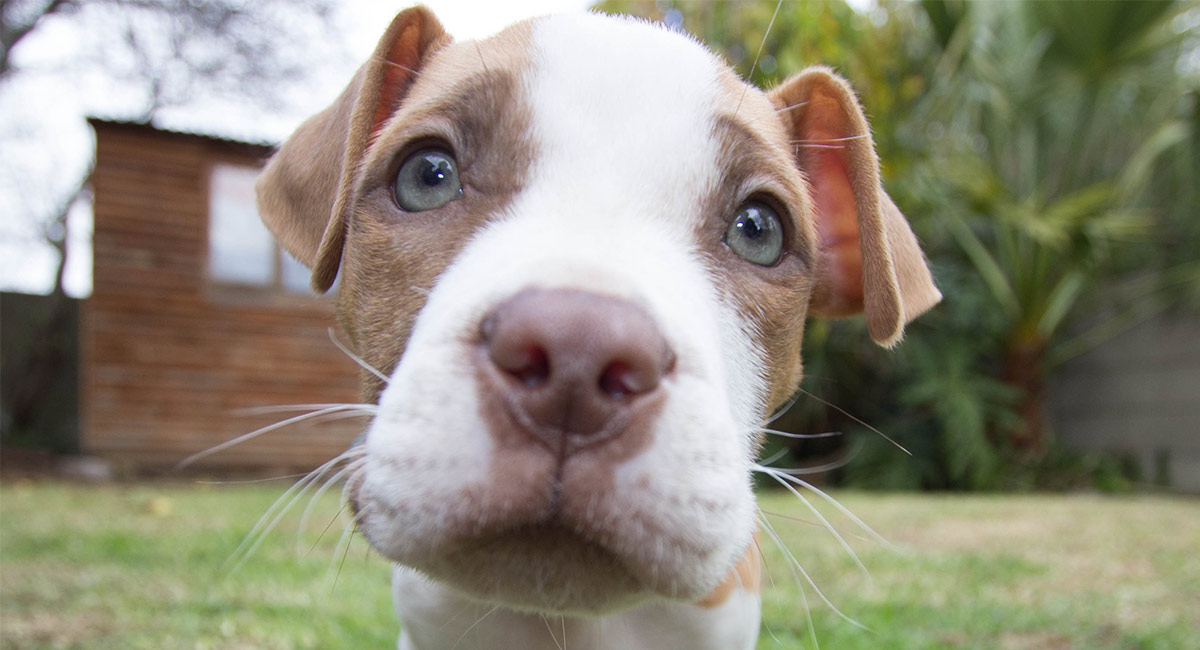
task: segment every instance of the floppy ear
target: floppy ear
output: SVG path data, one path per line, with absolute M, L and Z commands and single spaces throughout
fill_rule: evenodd
M 942 299 L 907 221 L 881 187 L 876 155 L 866 120 L 850 87 L 826 68 L 808 68 L 768 93 L 792 138 L 797 164 L 806 177 L 813 196 L 820 253 L 822 258 L 810 312 L 816 316 L 839 317 L 865 313 L 869 333 L 876 343 L 890 347 L 900 340 L 905 325 Z
M 400 12 L 392 21 L 372 55 L 333 104 L 304 122 L 271 159 L 256 184 L 259 212 L 266 225 L 290 254 L 313 270 L 311 283 L 313 290 L 323 293 L 332 285 L 339 269 L 347 223 L 346 215 L 355 173 L 371 140 L 396 109 L 430 55 L 451 41 L 438 21 L 429 9 L 419 6 Z

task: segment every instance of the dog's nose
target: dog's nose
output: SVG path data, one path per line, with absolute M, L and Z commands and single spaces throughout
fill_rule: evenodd
M 660 392 L 661 381 L 674 365 L 674 355 L 651 316 L 633 302 L 571 289 L 528 289 L 505 301 L 484 318 L 479 331 L 493 379 L 518 427 L 557 450 L 566 439 L 567 451 L 622 434 L 641 408 Z

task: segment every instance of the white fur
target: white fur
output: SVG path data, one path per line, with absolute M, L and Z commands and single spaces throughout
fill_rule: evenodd
M 418 650 L 452 648 L 459 650 L 495 650 L 499 647 L 544 650 L 736 650 L 753 648 L 758 637 L 761 603 L 758 594 L 740 590 L 718 607 L 702 608 L 666 601 L 630 609 L 604 617 L 569 617 L 497 610 L 493 605 L 467 599 L 407 568 L 397 566 L 393 574 L 393 595 L 404 626 L 398 650 Z

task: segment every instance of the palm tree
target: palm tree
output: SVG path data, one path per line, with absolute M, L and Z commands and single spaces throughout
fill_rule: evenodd
M 916 112 L 928 123 L 945 125 L 946 134 L 925 173 L 939 176 L 945 191 L 941 222 L 986 284 L 993 303 L 1003 314 L 1002 378 L 1021 391 L 1021 423 L 1008 433 L 1013 446 L 1036 457 L 1046 450 L 1045 379 L 1051 365 L 1099 340 L 1097 334 L 1114 330 L 1111 320 L 1080 338 L 1063 340 L 1064 325 L 1091 299 L 1111 296 L 1113 283 L 1153 272 L 1160 282 L 1196 276 L 1196 267 L 1131 271 L 1133 254 L 1150 246 L 1152 209 L 1165 207 L 1148 193 L 1154 172 L 1169 152 L 1187 144 L 1195 117 L 1183 114 L 1189 81 L 1177 73 L 1182 33 L 1171 25 L 1184 6 L 1170 0 L 1071 1 L 967 4 L 924 3 L 932 20 L 946 39 L 938 66 L 939 78 Z M 1193 189 L 1183 186 L 1171 200 L 1187 200 Z

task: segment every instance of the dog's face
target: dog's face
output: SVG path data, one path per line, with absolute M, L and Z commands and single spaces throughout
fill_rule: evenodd
M 767 95 L 742 83 L 718 58 L 688 38 L 637 21 L 591 16 L 552 17 L 521 23 L 488 40 L 453 44 L 426 9 L 399 14 L 370 60 L 335 105 L 305 123 L 272 161 L 260 182 L 260 211 L 285 246 L 314 270 L 314 286 L 324 291 L 340 271 L 339 314 L 357 352 L 389 381 L 364 374 L 364 397 L 380 405 L 365 440 L 365 461 L 347 487 L 360 529 L 381 554 L 474 596 L 520 608 L 565 612 L 602 612 L 652 597 L 697 600 L 718 585 L 752 544 L 755 516 L 750 476 L 765 416 L 793 393 L 800 379 L 802 325 L 811 311 L 836 316 L 865 310 L 873 338 L 890 346 L 906 323 L 939 299 L 908 226 L 882 190 L 866 124 L 848 88 L 824 70 L 810 70 Z

